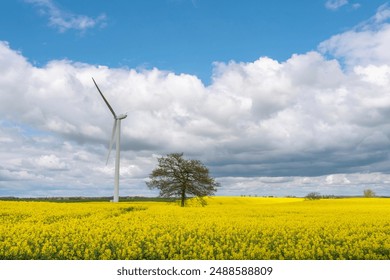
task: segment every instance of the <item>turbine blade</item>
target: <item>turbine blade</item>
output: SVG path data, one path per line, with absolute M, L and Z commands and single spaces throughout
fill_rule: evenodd
M 112 136 L 110 140 L 108 153 L 106 163 L 107 166 L 110 155 L 114 142 L 115 135 L 116 133 L 115 134 L 117 127 L 117 122 L 118 120 L 116 119 L 115 118 L 113 127 L 112 132 Z
M 105 102 L 108 107 L 112 113 L 115 119 L 117 118 L 117 117 L 114 111 L 106 99 L 98 86 L 93 77 L 92 78 L 92 79 L 97 89 Z

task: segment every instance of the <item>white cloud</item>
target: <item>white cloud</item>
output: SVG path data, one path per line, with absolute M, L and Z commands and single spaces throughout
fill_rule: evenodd
M 102 14 L 95 18 L 90 17 L 85 15 L 80 15 L 70 12 L 68 12 L 62 9 L 52 0 L 24 0 L 28 3 L 30 3 L 38 7 L 41 14 L 48 17 L 49 21 L 49 25 L 57 29 L 61 32 L 64 32 L 70 29 L 74 29 L 82 31 L 99 26 L 105 26 L 106 16 Z
M 68 168 L 66 164 L 59 159 L 56 155 L 51 154 L 49 155 L 43 155 L 38 158 L 39 159 L 34 160 L 34 164 L 35 163 L 37 167 L 43 168 L 49 170 L 63 170 Z
M 390 174 L 376 173 L 354 173 L 350 174 L 336 174 L 311 177 L 298 177 L 294 176 L 290 177 L 225 177 L 218 178 L 224 188 L 225 195 L 240 195 L 263 196 L 304 196 L 313 191 L 318 192 L 322 195 L 362 195 L 364 189 L 370 188 L 374 190 L 378 195 L 382 195 L 388 193 L 388 183 L 390 178 Z
M 355 68 L 355 74 L 360 75 L 362 80 L 369 83 L 382 87 L 389 86 L 390 78 L 389 80 L 390 74 L 390 65 L 382 65 L 378 66 L 372 65 L 365 66 L 367 67 L 357 66 Z
M 332 10 L 336 10 L 343 6 L 348 4 L 348 0 L 327 0 L 325 4 L 325 7 L 328 9 Z
M 0 168 L 0 194 L 35 195 L 111 195 L 113 180 L 113 159 L 105 167 L 105 159 L 113 120 L 111 114 L 98 94 L 91 79 L 92 75 L 117 113 L 128 112 L 128 116 L 122 123 L 122 164 L 121 195 L 145 195 L 153 193 L 146 188 L 144 181 L 156 164 L 155 156 L 173 152 L 184 152 L 188 157 L 201 159 L 224 186 L 218 194 L 304 195 L 311 191 L 317 191 L 323 194 L 360 194 L 367 185 L 374 187 L 378 194 L 390 194 L 390 127 L 388 123 L 390 116 L 390 58 L 387 53 L 389 28 L 387 22 L 373 23 L 367 20 L 366 25 L 333 37 L 319 46 L 320 50 L 333 58 L 327 58 L 315 51 L 293 56 L 282 62 L 265 57 L 249 62 L 215 63 L 212 85 L 206 87 L 197 77 L 185 74 L 178 75 L 157 69 L 138 71 L 83 64 L 67 61 L 52 61 L 44 67 L 35 67 L 5 42 L 0 42 L 0 112 L 0 152 L 2 161 Z
M 382 23 L 387 21 L 390 17 L 390 10 L 389 5 L 390 4 L 386 3 L 382 5 L 378 8 L 376 15 L 370 20 L 378 24 L 378 23 Z
M 378 9 L 376 14 L 368 20 L 360 24 L 353 29 L 340 34 L 338 34 L 323 42 L 319 45 L 319 49 L 322 53 L 331 55 L 343 61 L 348 67 L 374 65 L 382 65 L 390 63 L 390 55 L 388 51 L 390 48 L 390 24 L 387 22 L 390 17 L 390 9 L 388 5 L 382 5 Z

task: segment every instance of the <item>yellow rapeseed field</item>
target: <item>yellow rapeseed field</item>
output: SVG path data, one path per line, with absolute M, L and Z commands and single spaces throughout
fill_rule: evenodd
M 64 203 L 44 202 L 22 202 L 0 201 L 0 259 L 79 259 L 218 259 L 222 260 L 233 259 L 302 259 L 390 259 L 390 199 L 370 198 L 333 199 L 312 201 L 296 198 L 215 197 L 208 198 L 208 207 L 193 206 L 182 208 L 175 203 L 157 202 L 124 202 L 116 204 L 105 202 Z

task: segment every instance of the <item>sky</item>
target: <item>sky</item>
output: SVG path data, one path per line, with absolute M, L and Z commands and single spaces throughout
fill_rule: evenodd
M 201 160 L 220 184 L 217 195 L 300 196 L 315 192 L 325 195 L 362 195 L 364 189 L 371 188 L 377 195 L 390 196 L 390 51 L 390 3 L 377 0 L 277 0 L 273 1 L 193 0 L 116 1 L 90 0 L 4 0 L 0 5 L 0 196 L 39 197 L 66 196 L 109 196 L 113 194 L 114 174 L 114 156 L 105 164 L 113 122 L 112 115 L 92 83 L 94 78 L 117 114 L 127 113 L 128 117 L 122 121 L 120 196 L 154 196 L 159 193 L 148 189 L 145 182 L 157 163 L 157 158 L 171 153 L 182 152 L 186 158 Z

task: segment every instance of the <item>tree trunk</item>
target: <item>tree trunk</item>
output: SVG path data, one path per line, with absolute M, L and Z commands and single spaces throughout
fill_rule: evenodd
M 181 192 L 181 207 L 184 207 L 185 205 L 185 189 L 183 188 Z

